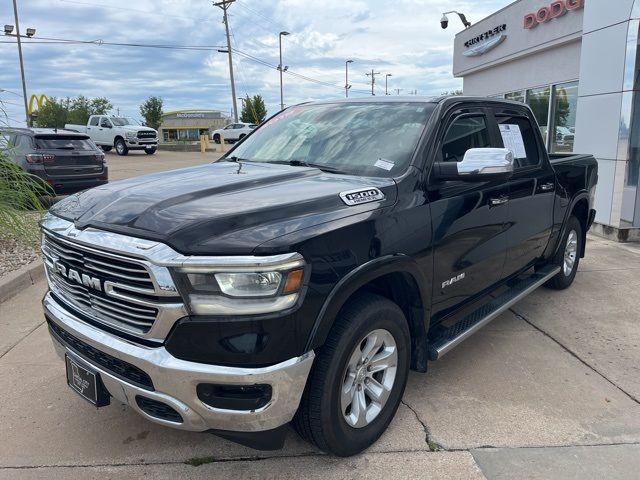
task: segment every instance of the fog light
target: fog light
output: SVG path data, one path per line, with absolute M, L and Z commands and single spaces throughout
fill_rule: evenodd
M 264 384 L 248 385 L 244 386 L 232 385 L 200 384 L 197 387 L 197 394 L 199 399 L 206 404 L 215 408 L 230 410 L 247 411 L 255 410 L 263 407 L 268 404 L 272 396 L 272 385 Z

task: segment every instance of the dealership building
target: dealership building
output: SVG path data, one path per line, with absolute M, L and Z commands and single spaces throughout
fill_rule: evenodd
M 160 141 L 164 143 L 183 141 L 198 141 L 201 135 L 205 135 L 209 136 L 211 131 L 225 126 L 231 122 L 230 118 L 220 111 L 216 110 L 181 110 L 177 111 L 167 112 L 162 115 L 162 121 L 159 131 Z
M 539 123 L 549 151 L 556 153 L 593 153 L 599 163 L 599 179 L 595 197 L 596 231 L 619 240 L 640 240 L 640 191 L 638 187 L 640 168 L 640 50 L 638 46 L 640 18 L 640 0 L 519 0 L 457 34 L 455 40 L 453 75 L 463 79 L 464 94 L 506 98 L 524 102 L 530 105 Z

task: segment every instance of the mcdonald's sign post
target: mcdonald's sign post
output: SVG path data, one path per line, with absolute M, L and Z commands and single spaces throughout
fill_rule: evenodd
M 49 97 L 45 94 L 38 95 L 34 94 L 29 98 L 28 109 L 27 113 L 28 113 L 29 124 L 31 124 L 35 116 L 37 116 L 37 111 L 41 109 L 44 105 L 46 103 L 49 101 Z M 37 108 L 34 110 L 34 106 Z

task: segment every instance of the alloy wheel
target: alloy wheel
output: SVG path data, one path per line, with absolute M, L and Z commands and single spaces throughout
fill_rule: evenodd
M 563 270 L 565 276 L 570 276 L 573 270 L 577 256 L 577 252 L 578 238 L 576 230 L 571 230 L 567 238 L 564 255 Z
M 350 357 L 343 376 L 343 381 L 341 385 L 341 411 L 347 424 L 355 428 L 361 428 L 370 424 L 380 413 L 384 407 L 393 388 L 396 377 L 398 354 L 396 342 L 390 331 L 378 329 L 369 333 L 357 344 Z

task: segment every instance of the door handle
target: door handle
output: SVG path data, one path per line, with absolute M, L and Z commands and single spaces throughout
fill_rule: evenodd
M 554 189 L 555 185 L 554 183 L 545 183 L 540 186 L 540 189 L 543 191 L 550 191 Z
M 503 196 L 501 197 L 495 198 L 491 198 L 489 204 L 490 202 L 490 206 L 498 206 L 504 204 L 508 202 L 508 198 L 507 196 Z

